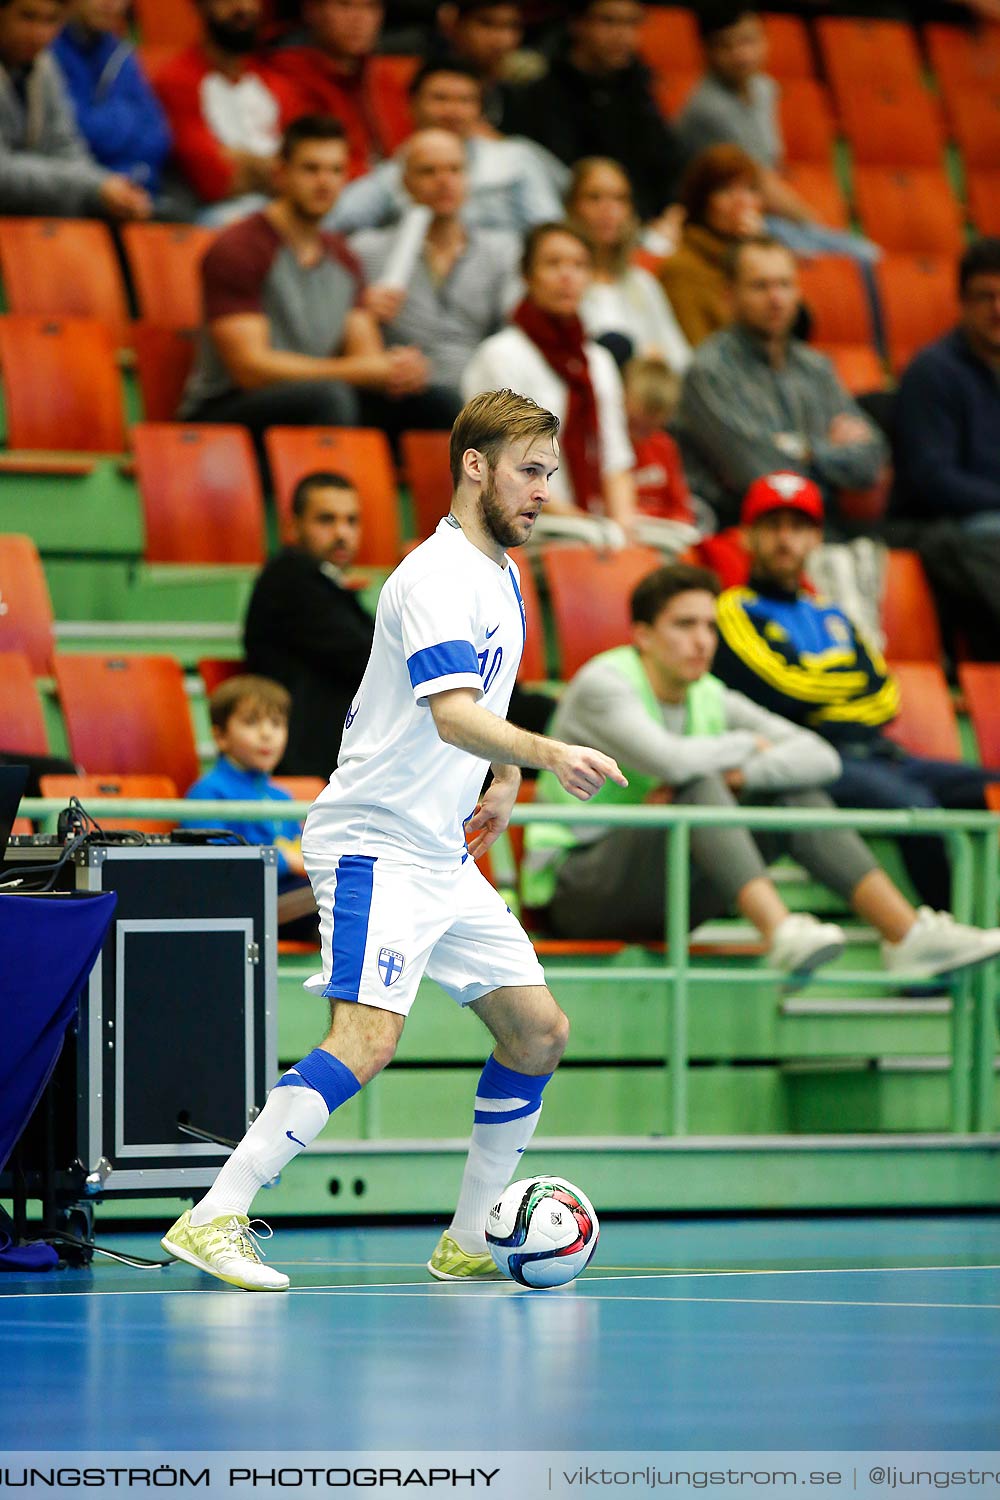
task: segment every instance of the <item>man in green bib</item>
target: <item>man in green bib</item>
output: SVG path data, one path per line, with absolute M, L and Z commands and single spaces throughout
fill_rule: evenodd
M 669 790 L 675 802 L 731 807 L 739 800 L 803 808 L 829 808 L 834 804 L 821 788 L 836 779 L 841 768 L 837 751 L 818 735 L 765 710 L 710 675 L 716 644 L 715 604 L 719 586 L 713 574 L 698 567 L 672 563 L 642 579 L 631 599 L 633 644 L 602 653 L 581 668 L 560 699 L 550 732 L 563 741 L 590 744 L 617 759 L 629 781 L 626 789 L 607 783 L 591 802 L 643 803 Z M 806 914 L 791 914 L 767 873 L 767 863 L 784 849 L 880 933 L 885 967 L 914 974 L 907 936 L 916 929 L 919 914 L 876 862 L 860 836 L 846 828 L 793 833 L 785 838 L 734 827 L 691 830 L 691 926 L 736 910 L 759 930 L 769 949 L 770 963 L 797 984 L 843 951 L 843 929 Z M 554 936 L 647 941 L 664 937 L 665 839 L 660 830 L 536 823 L 527 827 L 521 891 L 526 905 L 541 909 Z M 967 930 L 954 923 L 955 952 L 919 978 L 961 967 Z M 538 802 L 567 803 L 555 778 L 542 773 L 538 782 Z

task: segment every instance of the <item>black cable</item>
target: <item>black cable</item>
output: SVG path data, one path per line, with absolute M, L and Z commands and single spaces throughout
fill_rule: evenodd
M 117 1262 L 138 1270 L 155 1270 L 164 1269 L 176 1263 L 173 1257 L 161 1260 L 154 1260 L 111 1249 L 83 1240 L 76 1236 L 60 1231 L 46 1233 L 27 1243 L 42 1243 L 71 1246 L 83 1252 L 104 1255 Z

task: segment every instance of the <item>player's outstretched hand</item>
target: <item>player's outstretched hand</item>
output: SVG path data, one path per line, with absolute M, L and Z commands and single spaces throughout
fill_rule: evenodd
M 468 854 L 475 860 L 479 859 L 492 845 L 509 824 L 511 810 L 515 801 L 520 779 L 518 775 L 508 778 L 495 778 L 464 825 Z
M 552 769 L 563 788 L 581 801 L 589 800 L 603 785 L 606 780 L 610 780 L 623 787 L 628 786 L 628 781 L 614 759 L 596 750 L 586 747 L 559 744 L 558 749 L 561 753 Z

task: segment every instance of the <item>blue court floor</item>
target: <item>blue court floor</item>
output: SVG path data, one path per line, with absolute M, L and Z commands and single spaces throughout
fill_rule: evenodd
M 433 1449 L 989 1449 L 1000 1448 L 1000 1217 L 676 1221 L 606 1224 L 592 1269 L 571 1288 L 530 1294 L 509 1284 L 441 1285 L 422 1270 L 438 1231 L 428 1227 L 281 1229 L 269 1244 L 269 1259 L 294 1278 L 289 1294 L 246 1294 L 178 1264 L 158 1271 L 134 1271 L 97 1258 L 92 1267 L 34 1276 L 0 1275 L 0 1347 L 6 1383 L 0 1406 L 0 1449 Z M 100 1241 L 156 1257 L 156 1236 L 100 1233 Z

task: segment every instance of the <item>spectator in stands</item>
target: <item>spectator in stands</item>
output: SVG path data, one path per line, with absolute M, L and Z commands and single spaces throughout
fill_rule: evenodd
M 349 151 L 348 176 L 355 179 L 391 153 L 408 134 L 409 122 L 405 91 L 394 72 L 381 57 L 373 56 L 385 15 L 381 0 L 304 0 L 301 10 L 303 25 L 301 46 L 294 40 L 272 53 L 271 64 L 290 81 L 308 113 L 332 115 L 344 124 Z
M 654 357 L 635 357 L 626 364 L 622 373 L 628 431 L 635 455 L 634 479 L 638 509 L 641 515 L 697 526 L 697 518 L 684 471 L 679 447 L 666 429 L 676 413 L 681 387 L 680 377 L 661 360 Z
M 604 530 L 607 538 L 620 542 L 630 534 L 635 517 L 634 456 L 626 429 L 621 379 L 611 353 L 587 338 L 578 312 L 593 269 L 589 243 L 573 228 L 562 223 L 537 226 L 528 236 L 521 266 L 528 293 L 512 314 L 512 326 L 484 341 L 462 375 L 462 394 L 466 400 L 483 391 L 507 386 L 528 395 L 560 417 L 560 466 L 549 482 L 549 503 L 536 524 L 536 535 L 560 528 L 559 521 L 571 520 L 578 532 L 580 518 L 590 519 L 590 530 Z M 612 527 L 593 523 L 596 517 L 606 517 Z
M 414 77 L 410 86 L 411 113 L 416 129 L 443 129 L 454 133 L 466 144 L 468 195 L 462 216 L 467 226 L 523 234 L 536 223 L 551 221 L 561 213 L 560 199 L 552 179 L 531 143 L 510 139 L 490 139 L 482 136 L 482 83 L 467 63 L 427 63 Z M 383 227 L 398 220 L 410 202 L 402 183 L 402 162 L 394 157 L 346 187 L 331 218 L 329 227 L 346 234 L 369 228 Z
M 895 404 L 897 488 L 907 514 L 925 519 L 951 519 L 970 532 L 1000 534 L 1000 238 L 984 238 L 970 245 L 959 265 L 960 323 L 950 332 L 920 352 L 903 374 Z
M 691 350 L 665 293 L 650 272 L 630 260 L 639 229 L 628 178 L 618 163 L 603 157 L 587 157 L 575 164 L 566 203 L 568 217 L 589 239 L 593 253 L 593 276 L 579 309 L 588 335 L 600 342 L 605 335 L 614 334 L 626 345 L 628 355 L 658 356 L 681 374 L 691 361 Z
M 302 116 L 285 131 L 276 181 L 277 196 L 269 206 L 221 232 L 202 261 L 204 318 L 195 365 L 182 401 L 181 416 L 186 420 L 242 423 L 260 445 L 265 428 L 277 425 L 375 425 L 394 433 L 413 427 L 449 428 L 460 405 L 454 393 L 431 386 L 425 356 L 414 347 L 384 348 L 376 320 L 361 304 L 364 288 L 360 266 L 343 241 L 319 228 L 335 201 L 346 174 L 347 150 L 343 126 L 333 118 Z
M 955 329 L 919 353 L 902 376 L 893 411 L 896 483 L 892 529 L 897 544 L 917 548 L 931 581 L 946 634 L 960 633 L 965 653 L 973 659 L 995 661 L 1000 630 L 1000 476 L 997 459 L 1000 446 L 1000 239 L 987 238 L 970 245 L 959 265 L 960 320 Z
M 984 808 L 984 786 L 1000 778 L 1000 772 L 960 763 L 933 760 L 904 752 L 883 732 L 899 710 L 899 690 L 882 657 L 842 610 L 803 588 L 805 561 L 822 540 L 823 502 L 817 486 L 799 476 L 782 473 L 759 480 L 749 488 L 740 517 L 751 558 L 750 584 L 725 590 L 718 604 L 719 646 L 715 670 L 727 685 L 744 693 L 768 709 L 815 730 L 838 748 L 843 772 L 828 790 L 838 805 L 855 808 Z M 940 839 L 923 836 L 903 838 L 900 850 L 921 899 L 934 908 L 950 904 L 948 862 Z
M 628 778 L 628 786 L 598 792 L 593 801 L 620 804 L 662 799 L 666 787 L 676 803 L 731 807 L 742 801 L 810 809 L 831 808 L 826 790 L 838 773 L 838 755 L 820 736 L 764 709 L 710 674 L 716 642 L 715 601 L 717 583 L 709 571 L 677 563 L 648 575 L 631 597 L 632 644 L 602 653 L 583 667 L 559 700 L 551 733 L 588 744 L 616 757 Z M 783 838 L 730 827 L 691 829 L 691 926 L 737 909 L 767 941 L 772 964 L 796 983 L 843 951 L 843 930 L 805 914 L 791 915 L 767 873 L 767 865 L 782 846 L 880 933 L 887 969 L 926 979 L 1000 954 L 1000 930 L 985 931 L 956 924 L 944 913 L 915 910 L 876 863 L 860 836 L 846 829 L 802 831 Z M 526 832 L 525 901 L 546 906 L 549 924 L 560 937 L 601 936 L 646 941 L 664 936 L 666 862 L 663 830 L 532 823 Z M 569 799 L 550 774 L 538 778 L 536 802 L 566 803 Z
M 583 157 L 598 155 L 613 158 L 627 171 L 639 216 L 644 222 L 661 213 L 669 204 L 678 164 L 674 135 L 655 103 L 649 71 L 638 57 L 637 44 L 644 9 L 639 0 L 584 0 L 569 22 L 569 46 L 556 56 L 544 77 L 510 93 L 502 127 L 508 132 L 531 136 L 569 166 Z
M 278 682 L 257 675 L 239 675 L 222 682 L 209 697 L 209 709 L 213 738 L 219 754 L 214 766 L 188 789 L 186 796 L 191 800 L 252 801 L 291 801 L 290 794 L 269 779 L 282 756 L 288 735 L 290 695 Z M 277 858 L 280 936 L 312 937 L 319 927 L 314 916 L 300 927 L 302 910 L 316 912 L 301 853 L 301 826 L 293 819 L 232 820 L 214 817 L 188 820 L 186 826 L 228 829 L 255 846 L 274 846 Z M 283 916 L 289 896 L 296 900 L 294 935 Z
M 67 17 L 66 0 L 0 0 L 0 212 L 8 215 L 105 216 L 118 220 L 146 219 L 153 209 L 147 190 L 120 173 L 111 171 L 94 160 L 77 128 L 59 67 L 49 51 Z
M 197 0 L 204 28 L 204 39 L 165 64 L 158 72 L 154 83 L 166 112 L 175 143 L 171 162 L 178 176 L 177 190 L 189 194 L 191 215 L 210 225 L 224 224 L 262 207 L 272 194 L 282 128 L 303 110 L 297 91 L 257 55 L 261 23 L 261 0 Z
M 763 203 L 758 170 L 752 158 L 737 145 L 718 145 L 701 152 L 688 165 L 677 196 L 686 216 L 679 246 L 659 267 L 659 279 L 689 344 L 696 347 L 712 334 L 730 325 L 733 315 L 732 299 L 726 269 L 727 258 L 734 245 L 763 233 Z
M 483 116 L 492 128 L 502 127 L 505 104 L 506 84 L 523 36 L 523 21 L 520 6 L 507 0 L 447 0 L 437 11 L 438 28 L 428 50 L 428 61 L 439 63 L 458 61 L 470 67 L 481 81 L 483 88 Z
M 781 175 L 784 151 L 778 107 L 780 84 L 765 72 L 767 41 L 762 19 L 756 9 L 738 0 L 705 0 L 697 15 L 705 50 L 708 71 L 683 109 L 677 128 L 684 159 L 689 160 L 708 147 L 725 143 L 740 145 L 757 162 L 769 231 L 799 253 L 808 254 L 821 251 L 844 254 L 869 264 L 880 257 L 877 247 L 860 237 L 823 226 L 815 211 Z
M 417 209 L 393 227 L 363 231 L 349 241 L 369 283 L 365 303 L 382 324 L 387 345 L 402 344 L 419 348 L 429 361 L 431 379 L 438 385 L 458 389 L 462 372 L 481 342 L 501 327 L 507 310 L 517 298 L 520 240 L 502 231 L 467 227 L 460 216 L 466 197 L 465 153 L 462 142 L 451 131 L 427 130 L 415 133 L 403 148 L 403 186 Z
M 60 68 L 73 105 L 77 125 L 95 159 L 106 168 L 132 180 L 156 200 L 160 192 L 163 165 L 172 142 L 164 111 L 144 72 L 132 44 L 120 34 L 128 0 L 71 0 L 66 24 L 51 47 Z
M 883 437 L 846 392 L 829 360 L 791 335 L 800 307 L 794 255 L 774 240 L 755 238 L 736 244 L 727 264 L 733 299 L 734 323 L 700 345 L 685 378 L 678 420 L 679 437 L 690 485 L 713 509 L 721 526 L 734 521 L 746 489 L 755 478 L 781 468 L 814 478 L 829 500 L 845 489 L 858 490 L 874 486 L 883 475 L 888 455 Z
M 337 764 L 343 725 L 370 655 L 374 623 L 345 579 L 357 555 L 361 536 L 361 499 L 351 482 L 337 473 L 313 472 L 299 481 L 292 498 L 293 543 L 268 562 L 256 581 L 245 621 L 245 651 L 248 669 L 281 682 L 291 696 L 287 743 L 280 765 L 284 774 L 329 776 Z

